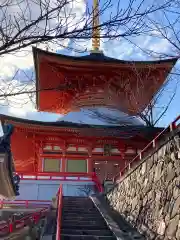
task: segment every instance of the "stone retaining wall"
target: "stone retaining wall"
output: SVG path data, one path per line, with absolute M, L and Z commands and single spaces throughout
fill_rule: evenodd
M 112 191 L 107 194 L 107 199 L 109 200 L 109 204 L 117 211 L 124 216 L 124 218 L 139 230 L 139 232 L 145 235 L 147 239 L 164 240 L 172 239 L 175 240 L 180 240 L 180 137 L 177 135 L 163 146 L 155 153 L 147 158 L 145 162 L 141 164 L 122 180 Z

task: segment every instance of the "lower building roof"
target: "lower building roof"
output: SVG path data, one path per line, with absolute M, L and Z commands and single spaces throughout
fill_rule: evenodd
M 39 130 L 41 129 L 54 132 L 54 131 L 58 131 L 59 132 L 64 130 L 62 129 L 66 129 L 66 132 L 73 130 L 73 132 L 81 133 L 80 134 L 81 136 L 96 137 L 112 137 L 124 139 L 132 138 L 137 136 L 148 139 L 151 139 L 156 135 L 163 130 L 163 128 L 153 127 L 149 127 L 142 125 L 134 125 L 120 126 L 98 125 L 94 125 L 68 122 L 64 121 L 52 122 L 46 122 L 26 119 L 20 118 L 4 115 L 0 115 L 0 119 L 3 123 L 7 122 L 11 122 L 13 125 L 29 129 L 33 128 L 37 128 Z

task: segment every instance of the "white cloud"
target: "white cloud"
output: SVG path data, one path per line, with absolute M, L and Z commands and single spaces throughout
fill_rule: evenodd
M 4 107 L 4 111 L 6 107 L 7 108 L 9 113 L 15 113 L 18 115 L 22 115 L 26 114 L 26 112 L 35 110 L 34 105 L 34 96 L 31 94 L 19 94 L 21 95 L 13 96 L 0 97 L 0 105 Z M 10 81 L 2 81 L 1 79 L 0 84 L 1 88 L 0 95 L 6 94 L 6 95 L 10 94 L 17 93 L 24 91 L 30 91 L 34 90 L 34 85 L 33 83 L 23 84 L 16 80 Z
M 168 54 L 169 50 L 171 49 L 171 45 L 168 40 L 164 39 L 160 39 L 150 45 L 149 48 L 149 50 L 154 52 L 154 56 L 157 57 L 159 57 L 160 54 Z
M 43 34 L 45 26 L 50 30 L 49 35 L 53 35 L 57 32 L 52 30 L 59 26 L 64 24 L 64 28 L 67 28 L 68 32 L 75 28 L 77 22 L 79 27 L 84 24 L 85 20 L 83 16 L 85 12 L 85 0 L 72 0 L 60 11 L 59 15 L 52 15 L 46 26 L 46 21 L 40 21 L 37 25 L 32 27 L 29 31 L 23 31 L 22 36 L 24 35 L 30 36 L 31 32 L 38 35 Z M 17 0 L 13 0 L 11 5 L 6 10 L 6 18 L 11 21 L 11 33 L 12 37 L 16 34 L 18 30 L 16 21 L 21 26 L 19 27 L 24 27 L 25 25 L 23 18 L 29 19 L 29 22 L 37 19 L 41 14 L 41 7 L 38 0 L 28 1 Z M 13 76 L 18 69 L 28 69 L 33 67 L 32 46 L 27 47 L 22 49 L 15 52 L 9 54 L 5 54 L 0 56 L 0 77 L 9 78 Z M 69 43 L 69 39 L 61 39 L 57 40 L 54 40 L 47 43 L 41 43 L 34 45 L 42 49 L 47 49 L 54 52 L 63 48 L 67 47 Z M 61 3 L 57 0 L 50 0 L 50 5 L 48 7 L 49 1 L 44 0 L 40 3 L 45 6 L 44 9 L 47 7 L 52 8 L 56 6 Z M 0 15 L 1 27 L 5 29 L 7 22 L 2 20 L 4 16 L 1 8 L 0 10 Z M 0 47 L 3 47 L 3 42 L 0 40 Z M 21 33 L 19 37 L 21 37 Z
M 34 83 L 30 82 L 27 84 L 23 84 L 21 80 L 19 82 L 17 71 L 20 69 L 25 71 L 32 68 L 34 64 L 33 61 L 32 50 L 32 46 L 29 46 L 18 51 L 9 54 L 5 54 L 0 56 L 0 95 L 5 94 L 10 94 L 25 91 L 34 90 Z M 68 22 L 64 21 L 64 26 L 68 27 L 67 30 L 70 31 L 78 24 L 79 28 L 85 22 L 84 15 L 86 7 L 84 0 L 72 0 L 62 9 L 59 16 L 51 16 L 52 20 L 48 22 L 48 28 L 51 30 L 56 26 L 63 23 L 63 19 L 67 19 L 65 16 L 68 16 Z M 0 105 L 2 106 L 1 111 L 9 114 L 23 117 L 28 116 L 29 112 L 36 113 L 34 95 L 28 94 L 24 94 L 11 97 L 0 97 Z M 17 24 L 13 21 L 18 21 L 20 26 L 24 24 L 22 20 L 19 16 L 22 16 L 22 13 L 28 19 L 37 19 L 41 14 L 40 10 L 39 0 L 31 1 L 32 5 L 28 5 L 28 1 L 13 0 L 11 6 L 7 8 L 7 15 L 9 19 L 12 17 L 12 24 Z M 60 50 L 68 46 L 70 40 L 66 39 L 61 39 L 57 40 L 54 40 L 47 43 L 40 43 L 35 46 L 45 50 L 48 48 L 49 51 L 54 51 Z M 37 32 L 38 35 L 41 30 L 44 31 L 45 22 L 42 21 L 35 27 L 30 30 L 34 32 L 33 33 Z M 51 8 L 57 6 L 57 2 L 60 3 L 58 0 L 50 0 L 51 5 L 50 6 Z M 48 0 L 44 0 L 40 2 L 48 6 Z M 5 26 L 6 22 L 1 21 L 1 27 Z M 14 28 L 11 35 L 16 34 L 16 28 Z M 0 19 L 4 18 L 3 17 L 1 10 L 0 11 Z M 4 43 L 0 41 L 0 47 Z M 55 32 L 51 32 L 51 34 L 55 34 Z M 11 80 L 15 78 L 17 80 Z
M 13 54 L 6 54 L 1 56 L 0 59 L 0 74 L 1 78 L 3 78 L 12 77 L 18 69 L 27 69 L 33 66 L 32 50 L 31 47 L 29 47 L 25 49 Z

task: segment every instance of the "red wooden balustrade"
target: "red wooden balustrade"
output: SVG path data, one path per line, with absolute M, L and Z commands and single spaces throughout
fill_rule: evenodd
M 91 172 L 93 173 L 83 173 L 65 172 L 29 172 L 25 173 L 21 172 L 17 172 L 17 173 L 20 177 L 21 180 L 42 180 L 61 181 L 69 181 L 82 182 L 86 182 L 93 181 L 95 184 L 99 192 L 102 192 L 103 190 L 102 186 L 96 174 L 97 173 Z
M 56 236 L 56 240 L 60 240 L 61 238 L 61 228 L 62 212 L 62 207 L 63 191 L 63 185 L 61 184 L 58 191 L 57 196 L 57 221 Z
M 42 216 L 46 214 L 49 210 L 49 207 L 51 203 L 51 201 L 41 200 L 15 200 L 11 201 L 7 200 L 1 200 L 0 203 L 0 208 L 3 208 L 5 206 L 12 205 L 21 206 L 25 206 L 25 208 L 32 206 L 35 208 L 39 208 L 43 206 L 47 206 L 40 210 L 29 214 L 23 217 L 19 220 L 13 221 L 15 222 L 9 221 L 8 223 L 4 223 L 0 224 L 0 236 L 3 234 L 7 234 L 17 230 L 23 228 L 33 222 L 33 223 L 37 223 Z M 58 173 L 49 173 L 51 172 L 46 173 L 42 172 L 34 173 L 29 173 L 31 172 L 27 173 L 16 173 L 20 176 L 21 180 L 51 180 L 58 181 L 56 180 L 67 181 L 75 181 L 80 182 L 93 181 L 95 184 L 99 192 L 102 192 L 103 190 L 102 186 L 96 174 L 94 173 L 66 173 L 68 172 L 62 173 L 64 172 Z M 60 240 L 61 219 L 62 209 L 63 184 L 61 184 L 59 189 L 58 192 L 58 210 L 57 225 L 57 229 L 56 240 Z
M 25 216 L 18 220 L 13 221 L 11 220 L 10 219 L 8 223 L 4 223 L 0 224 L 0 236 L 6 235 L 18 230 L 22 229 L 23 228 L 28 225 L 33 224 L 31 223 L 37 224 L 40 219 L 41 218 L 45 216 L 49 210 L 49 208 L 47 207 L 40 210 L 29 214 Z
M 11 200 L 13 201 L 9 200 L 0 200 L 0 209 L 4 208 L 3 207 L 15 205 L 16 206 L 28 208 L 28 207 L 32 206 L 36 208 L 49 207 L 52 202 L 53 201 L 43 200 Z
M 171 124 L 156 136 L 141 152 L 126 165 L 114 178 L 114 183 L 116 183 L 121 180 L 121 179 L 126 172 L 136 163 L 142 159 L 147 152 L 151 149 L 155 148 L 157 145 L 157 143 L 163 136 L 164 135 L 173 131 L 179 126 L 180 122 L 180 116 L 178 116 Z

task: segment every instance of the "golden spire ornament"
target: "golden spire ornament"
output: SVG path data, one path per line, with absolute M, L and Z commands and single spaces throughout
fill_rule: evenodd
M 100 28 L 98 27 L 100 23 L 99 18 L 99 0 L 93 0 L 93 23 L 92 40 L 92 51 L 90 51 L 96 53 L 103 52 L 99 49 L 100 47 Z

